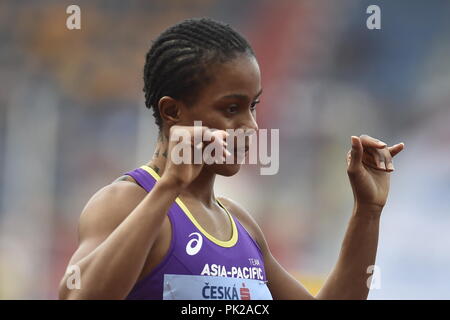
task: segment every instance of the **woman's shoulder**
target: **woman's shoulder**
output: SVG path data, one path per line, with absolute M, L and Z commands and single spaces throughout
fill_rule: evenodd
M 92 226 L 103 226 L 108 229 L 113 228 L 126 218 L 131 211 L 141 202 L 147 193 L 145 190 L 135 183 L 130 180 L 117 180 L 103 187 L 93 194 L 91 198 L 86 203 L 81 213 L 79 223 L 83 230 L 87 225 L 89 230 Z
M 114 205 L 115 203 L 119 203 L 125 205 L 129 204 L 133 205 L 134 203 L 138 202 L 144 198 L 147 193 L 143 188 L 138 185 L 134 179 L 130 177 L 125 175 L 120 177 L 109 184 L 103 187 L 96 192 L 92 196 L 87 203 L 86 206 L 97 204 Z

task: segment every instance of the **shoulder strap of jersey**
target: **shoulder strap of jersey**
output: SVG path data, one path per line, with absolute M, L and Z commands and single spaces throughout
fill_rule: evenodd
M 156 178 L 143 168 L 144 166 L 141 167 L 133 170 L 126 173 L 124 174 L 130 176 L 143 188 L 148 192 L 152 189 L 156 182 Z

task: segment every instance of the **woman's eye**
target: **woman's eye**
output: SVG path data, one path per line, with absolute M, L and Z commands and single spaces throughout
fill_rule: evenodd
M 227 112 L 230 113 L 234 114 L 237 113 L 238 109 L 238 106 L 236 105 L 231 105 L 227 107 Z
M 257 110 L 256 109 L 256 104 L 257 104 L 261 101 L 258 100 L 256 101 L 254 101 L 250 106 L 251 111 Z

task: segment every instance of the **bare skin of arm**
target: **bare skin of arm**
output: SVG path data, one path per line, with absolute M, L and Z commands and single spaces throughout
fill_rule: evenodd
M 204 164 L 187 164 L 175 165 L 168 160 L 166 169 L 162 177 L 148 194 L 136 184 L 125 182 L 114 183 L 100 190 L 88 203 L 80 216 L 79 231 L 79 246 L 69 262 L 69 266 L 74 265 L 80 267 L 81 279 L 81 288 L 70 290 L 67 286 L 68 273 L 64 276 L 60 283 L 58 296 L 62 299 L 124 299 L 137 281 L 167 215 L 167 211 L 178 196 L 183 188 L 187 187 L 198 175 Z M 184 130 L 193 131 L 193 127 L 172 126 L 169 134 L 175 134 Z M 169 154 L 178 141 L 170 141 L 168 149 Z M 193 147 L 192 141 L 183 141 L 186 146 Z M 227 132 L 218 130 L 224 137 Z M 202 127 L 203 132 L 208 131 L 207 127 Z
M 337 262 L 322 288 L 316 296 L 311 295 L 306 288 L 283 268 L 272 254 L 260 228 L 248 212 L 238 204 L 226 198 L 222 200 L 231 212 L 237 216 L 257 242 L 263 254 L 269 289 L 274 299 L 297 299 L 302 300 L 311 299 L 367 299 L 369 288 L 367 284 L 368 277 L 367 268 L 375 263 L 378 242 L 379 224 L 381 212 L 386 202 L 389 189 L 389 173 L 393 171 L 392 158 L 403 149 L 404 145 L 400 144 L 388 147 L 377 140 L 367 136 L 352 137 L 352 148 L 347 157 L 347 170 L 354 195 L 355 204 L 342 245 L 339 257 Z
M 69 265 L 76 265 L 80 268 L 81 278 L 81 289 L 69 290 L 66 285 L 68 275 L 64 276 L 60 284 L 59 295 L 61 299 L 124 299 L 137 280 L 143 267 L 148 254 L 157 236 L 169 208 L 178 195 L 177 187 L 168 181 L 159 181 L 148 195 L 136 184 L 125 182 L 119 182 L 106 187 L 98 192 L 87 204 L 80 217 L 79 229 L 80 243 L 78 248 L 70 260 Z

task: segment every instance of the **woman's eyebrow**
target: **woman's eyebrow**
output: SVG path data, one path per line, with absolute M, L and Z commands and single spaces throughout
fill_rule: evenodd
M 236 99 L 246 99 L 250 98 L 248 96 L 244 94 L 234 93 L 235 94 L 231 94 L 223 96 L 219 99 L 235 98 Z M 255 96 L 253 99 L 254 100 L 258 98 L 262 93 L 262 88 Z

